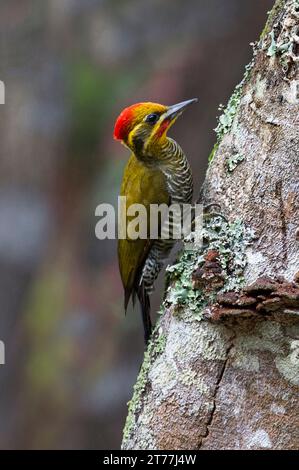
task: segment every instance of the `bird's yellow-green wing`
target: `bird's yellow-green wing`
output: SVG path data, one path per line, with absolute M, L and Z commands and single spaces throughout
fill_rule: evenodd
M 161 171 L 148 169 L 143 164 L 138 161 L 134 155 L 131 155 L 124 172 L 120 195 L 126 197 L 126 203 L 123 209 L 127 210 L 130 205 L 138 203 L 144 205 L 146 209 L 147 227 L 149 232 L 149 222 L 150 204 L 165 204 L 169 205 L 170 199 L 167 189 L 165 177 Z M 125 293 L 125 308 L 126 308 L 137 278 L 140 274 L 145 259 L 151 247 L 153 241 L 148 238 L 135 240 L 128 238 L 118 240 L 118 256 L 120 273 Z M 138 214 L 126 217 L 126 227 L 136 216 Z

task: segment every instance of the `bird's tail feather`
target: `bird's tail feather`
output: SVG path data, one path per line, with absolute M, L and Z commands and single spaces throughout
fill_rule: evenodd
M 152 326 L 150 314 L 150 300 L 149 295 L 146 291 L 145 287 L 143 283 L 141 283 L 137 290 L 137 295 L 140 303 L 141 309 L 142 319 L 143 323 L 144 333 L 145 344 L 147 345 L 149 341 L 152 331 Z

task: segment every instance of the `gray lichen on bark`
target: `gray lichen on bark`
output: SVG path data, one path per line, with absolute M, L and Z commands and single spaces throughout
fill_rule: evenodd
M 136 386 L 125 429 L 123 449 L 299 449 L 298 391 L 299 379 L 299 110 L 299 40 L 299 0 L 279 0 L 274 7 L 255 51 L 254 61 L 241 85 L 234 94 L 217 129 L 220 133 L 206 177 L 202 198 L 203 204 L 217 203 L 231 225 L 238 219 L 254 237 L 250 244 L 243 244 L 246 261 L 242 271 L 242 282 L 232 291 L 227 292 L 219 281 L 223 272 L 227 275 L 232 257 L 228 256 L 227 267 L 215 249 L 208 246 L 189 257 L 183 254 L 184 272 L 190 273 L 190 284 L 181 303 L 173 302 L 178 284 L 184 287 L 179 277 L 172 281 L 166 296 L 164 311 Z M 194 300 L 198 308 L 194 312 Z

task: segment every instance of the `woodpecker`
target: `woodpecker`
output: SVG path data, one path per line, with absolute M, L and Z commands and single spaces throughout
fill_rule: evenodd
M 148 220 L 151 204 L 191 204 L 193 192 L 193 184 L 191 168 L 185 155 L 180 146 L 174 140 L 167 136 L 167 132 L 176 120 L 189 105 L 198 100 L 192 99 L 170 106 L 149 102 L 138 103 L 124 109 L 115 122 L 114 138 L 118 140 L 130 150 L 131 154 L 124 171 L 120 192 L 120 196 L 126 196 L 126 210 L 132 204 L 141 204 L 145 206 Z M 131 296 L 134 304 L 136 295 L 141 306 L 145 343 L 147 344 L 151 334 L 152 328 L 150 313 L 150 300 L 149 296 L 153 289 L 154 283 L 176 240 L 170 239 L 162 239 L 161 234 L 155 239 L 133 239 L 128 238 L 118 240 L 118 256 L 120 273 L 124 289 L 124 306 L 126 311 Z M 131 220 L 127 216 L 126 225 Z

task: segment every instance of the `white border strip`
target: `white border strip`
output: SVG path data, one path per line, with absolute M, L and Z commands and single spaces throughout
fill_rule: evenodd
M 0 80 L 0 104 L 5 104 L 5 86 L 4 82 Z

